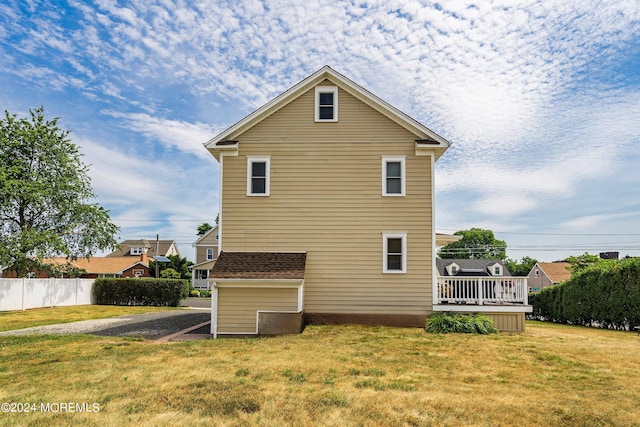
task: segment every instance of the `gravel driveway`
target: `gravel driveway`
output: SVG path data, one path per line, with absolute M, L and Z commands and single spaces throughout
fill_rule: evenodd
M 103 336 L 122 336 L 139 337 L 147 339 L 157 339 L 211 320 L 211 314 L 209 310 L 195 309 L 193 310 L 182 310 L 131 315 L 102 319 L 90 320 L 61 324 L 34 327 L 10 331 L 0 332 L 0 336 L 7 335 L 65 334 L 89 334 Z

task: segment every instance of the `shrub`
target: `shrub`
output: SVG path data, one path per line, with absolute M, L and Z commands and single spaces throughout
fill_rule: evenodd
M 211 292 L 207 290 L 202 290 L 204 291 L 200 291 L 200 296 L 206 298 L 210 297 L 211 296 Z
M 98 304 L 103 305 L 133 305 L 156 306 L 168 306 L 177 307 L 180 303 L 180 301 L 188 296 L 189 284 L 187 280 L 176 279 L 132 278 L 99 278 L 94 282 L 93 289 Z
M 199 297 L 200 295 L 200 291 L 193 289 L 195 290 L 191 290 L 189 294 L 190 297 Z
M 461 333 L 484 334 L 489 334 L 498 333 L 498 330 L 491 319 L 485 315 L 475 314 L 450 313 L 435 313 L 427 319 L 425 331 L 435 333 Z
M 640 259 L 623 259 L 625 260 L 601 262 L 581 270 L 564 283 L 545 289 L 538 293 L 529 295 L 529 302 L 533 307 L 531 318 L 569 324 L 619 329 L 626 329 L 640 324 Z

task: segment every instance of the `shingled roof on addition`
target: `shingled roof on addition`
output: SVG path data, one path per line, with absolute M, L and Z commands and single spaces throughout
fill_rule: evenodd
M 306 253 L 240 252 L 227 252 L 223 251 L 219 255 L 211 274 L 212 279 L 279 279 L 288 280 L 293 279 L 301 280 L 304 278 L 306 259 Z

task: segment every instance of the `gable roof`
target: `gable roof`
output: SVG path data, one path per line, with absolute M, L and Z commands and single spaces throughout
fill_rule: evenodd
M 119 249 L 105 256 L 108 257 L 118 257 L 129 256 L 131 248 L 136 247 L 140 247 L 147 248 L 147 256 L 152 257 L 160 255 L 165 257 L 172 245 L 179 254 L 178 248 L 174 240 L 158 240 L 158 253 L 156 253 L 156 239 L 140 239 L 136 240 L 126 240 L 120 243 L 119 244 Z
M 306 253 L 254 252 L 227 252 L 223 251 L 219 255 L 212 270 L 211 275 L 212 279 L 247 279 L 252 280 L 267 279 L 300 280 L 304 279 L 306 259 Z
M 537 265 L 544 273 L 553 283 L 559 283 L 567 280 L 571 278 L 571 272 L 568 268 L 572 265 L 567 262 L 551 262 L 553 263 L 538 262 Z M 535 269 L 536 265 L 532 268 Z
M 68 262 L 76 268 L 85 270 L 89 274 L 121 274 L 125 271 L 137 266 L 148 268 L 148 264 L 143 262 L 138 259 L 126 257 L 93 257 L 88 259 L 82 258 Z M 63 257 L 55 257 L 47 260 L 47 262 L 61 266 L 67 264 L 68 259 Z
M 502 276 L 510 276 L 511 274 L 502 261 L 494 259 L 436 259 L 436 267 L 440 276 L 449 276 L 447 269 L 445 268 L 453 263 L 457 264 L 460 269 L 458 275 L 465 276 L 465 271 L 476 274 L 481 273 L 488 273 L 488 268 L 497 264 L 501 265 L 503 273 Z
M 447 140 L 425 126 L 328 66 L 325 66 L 259 108 L 241 120 L 203 144 L 215 155 L 214 150 L 224 148 L 231 149 L 238 144 L 236 137 L 282 108 L 322 82 L 328 80 L 343 90 L 374 109 L 410 132 L 416 135 L 416 143 L 434 148 L 441 148 L 435 152 L 438 158 L 451 144 Z
M 218 227 L 217 223 L 215 226 L 201 236 L 199 236 L 197 240 L 192 244 L 192 246 L 196 246 L 204 239 L 209 236 L 209 234 L 217 232 Z

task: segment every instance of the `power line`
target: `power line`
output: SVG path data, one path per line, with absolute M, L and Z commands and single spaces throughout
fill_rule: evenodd
M 511 232 L 497 231 L 493 231 L 494 234 L 521 235 L 528 235 L 551 236 L 640 236 L 640 233 L 548 233 L 526 232 Z M 445 229 L 438 229 L 444 231 L 451 231 L 456 232 L 461 230 Z

